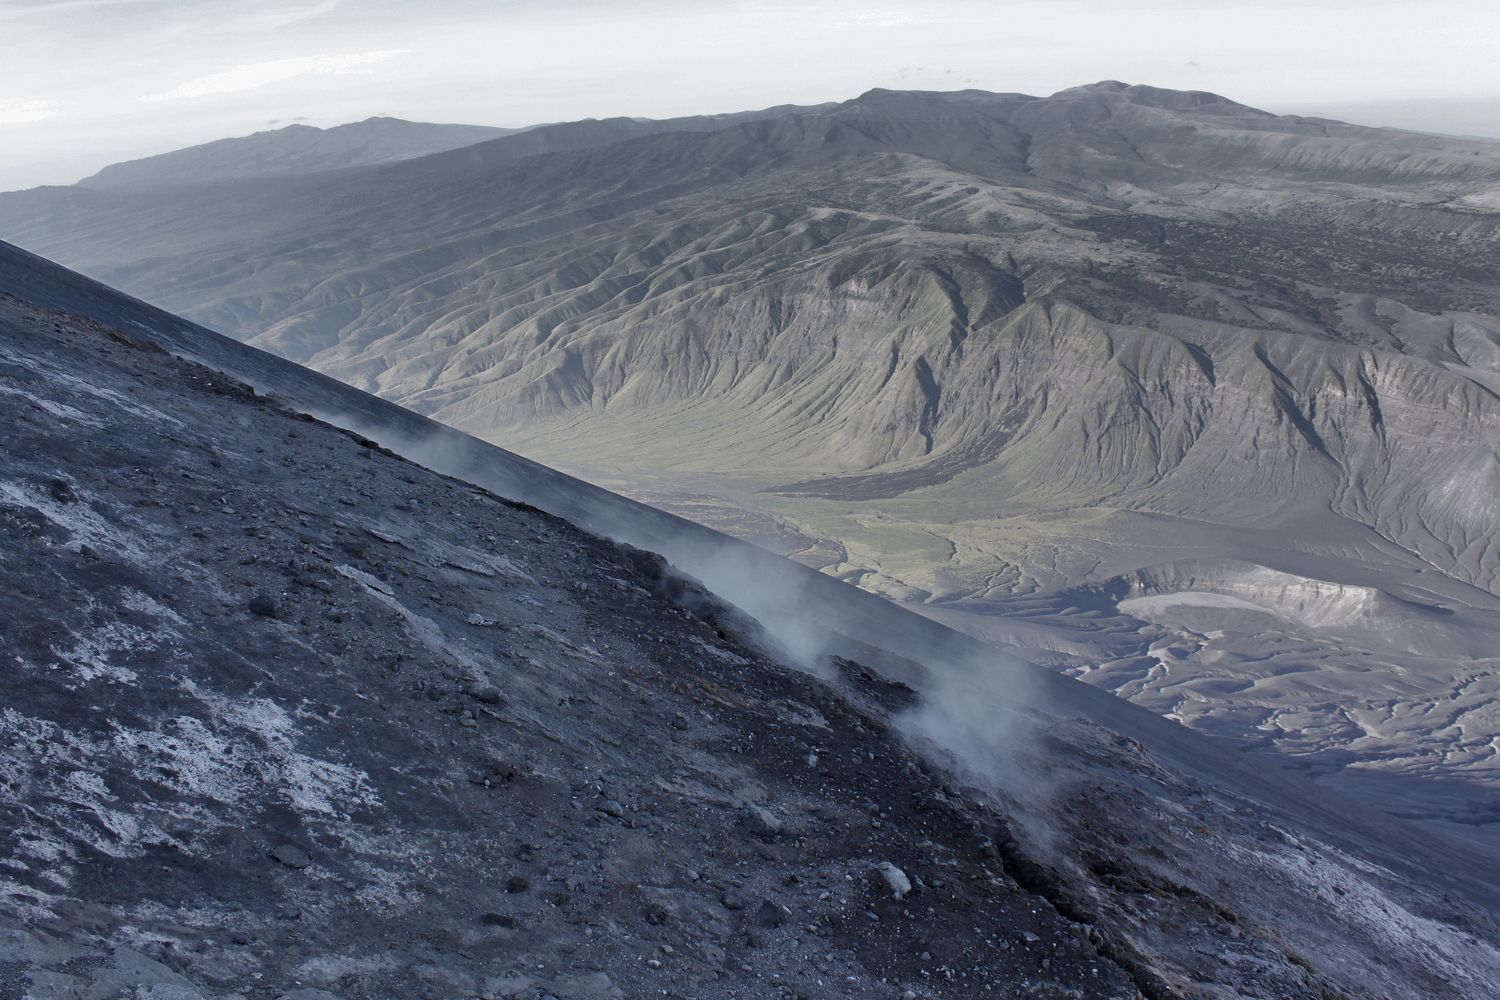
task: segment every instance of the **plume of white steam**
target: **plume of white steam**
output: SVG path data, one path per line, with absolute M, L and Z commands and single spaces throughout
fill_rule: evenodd
M 1043 694 L 1034 683 L 1036 671 L 997 650 L 951 632 L 926 619 L 762 549 L 541 467 L 444 426 L 427 424 L 420 434 L 346 413 L 314 413 L 321 419 L 359 434 L 424 467 L 540 509 L 604 537 L 662 555 L 674 570 L 698 582 L 717 598 L 753 618 L 774 641 L 787 663 L 830 681 L 836 678 L 831 656 L 859 657 L 861 651 L 877 653 L 868 667 L 917 691 L 918 703 L 898 716 L 895 723 L 914 743 L 947 758 L 942 763 L 991 794 L 1034 806 L 1047 791 L 1036 756 L 1034 723 Z

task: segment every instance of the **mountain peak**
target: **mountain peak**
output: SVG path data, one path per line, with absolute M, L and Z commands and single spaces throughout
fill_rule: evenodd
M 1135 104 L 1167 110 L 1186 111 L 1215 107 L 1260 113 L 1254 109 L 1212 92 L 1192 90 L 1179 90 L 1139 84 L 1129 84 L 1116 80 L 1105 80 L 1056 92 L 1052 97 L 1091 95 L 1120 95 Z
M 1139 84 L 1131 84 L 1111 79 L 1064 89 L 1044 98 L 1018 93 L 999 93 L 976 89 L 948 91 L 898 90 L 880 87 L 871 88 L 845 104 L 858 107 L 889 107 L 909 102 L 931 103 L 1011 102 L 1087 98 L 1122 99 L 1132 104 L 1172 111 L 1194 111 L 1211 108 L 1265 114 L 1212 92 L 1172 89 Z

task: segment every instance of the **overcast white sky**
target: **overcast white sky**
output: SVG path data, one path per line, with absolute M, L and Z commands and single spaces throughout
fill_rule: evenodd
M 324 126 L 385 114 L 417 120 L 509 125 L 625 114 L 658 117 L 845 99 L 874 86 L 929 89 L 977 88 L 1042 94 L 1102 79 L 1214 91 L 1276 112 L 1321 113 L 1366 123 L 1500 137 L 1500 2 L 1489 0 L 1274 2 L 1207 0 L 1073 0 L 1066 2 L 814 0 L 0 0 L 0 190 L 74 181 L 110 162 L 299 121 Z

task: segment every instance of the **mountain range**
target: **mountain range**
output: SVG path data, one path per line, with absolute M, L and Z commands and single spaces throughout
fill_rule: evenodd
M 1233 742 L 1276 750 L 1348 794 L 1485 846 L 1500 830 L 1496 646 L 1500 638 L 1500 144 L 1268 114 L 1216 95 L 1103 82 L 1050 95 L 876 91 L 836 104 L 664 121 L 621 119 L 548 125 L 398 162 L 228 178 L 139 174 L 139 183 L 46 188 L 0 196 L 0 235 L 184 316 L 447 424 L 770 548 L 974 636 Z

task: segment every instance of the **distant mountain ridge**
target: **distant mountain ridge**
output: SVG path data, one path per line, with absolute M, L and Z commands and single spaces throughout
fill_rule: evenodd
M 326 128 L 297 124 L 240 137 L 227 138 L 107 166 L 71 187 L 101 190 L 129 188 L 163 188 L 295 175 L 397 163 L 470 147 L 505 137 L 513 140 L 479 158 L 486 163 L 591 147 L 672 131 L 707 131 L 796 112 L 817 112 L 834 106 L 827 104 L 808 107 L 781 106 L 755 111 L 664 119 L 619 117 L 506 128 L 479 125 L 422 123 L 382 116 Z
M 100 189 L 204 183 L 312 172 L 401 161 L 465 146 L 521 131 L 489 126 L 421 123 L 380 116 L 324 129 L 299 123 L 242 137 L 228 138 L 131 161 L 112 164 L 78 183 L 82 187 Z

